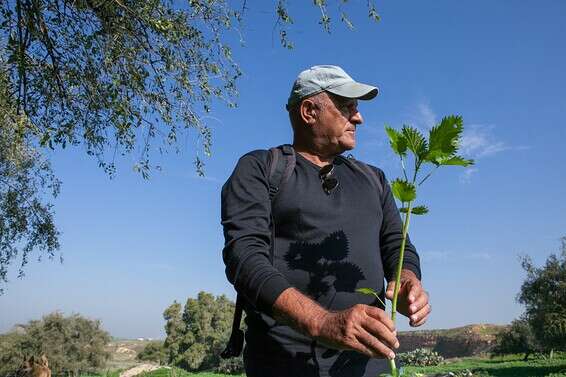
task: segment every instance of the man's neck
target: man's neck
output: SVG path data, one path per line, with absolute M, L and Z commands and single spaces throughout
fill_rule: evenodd
M 316 165 L 322 167 L 332 163 L 334 159 L 337 155 L 333 154 L 325 154 L 324 152 L 316 150 L 316 148 L 312 147 L 307 147 L 303 145 L 296 143 L 293 143 L 293 147 L 297 153 L 301 154 L 305 158 Z

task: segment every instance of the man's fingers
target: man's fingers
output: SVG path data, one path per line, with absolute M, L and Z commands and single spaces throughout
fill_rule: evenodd
M 376 320 L 382 324 L 386 326 L 389 331 L 393 332 L 397 329 L 395 329 L 395 325 L 391 319 L 384 310 L 371 306 L 366 306 L 366 310 L 365 311 L 368 316 L 369 317 L 374 320 Z
M 410 288 L 407 297 L 409 303 L 411 304 L 415 302 L 424 292 L 424 291 L 421 284 L 418 280 L 410 280 L 408 284 Z
M 428 317 L 431 311 L 431 308 L 430 304 L 426 304 L 423 308 L 416 313 L 411 315 L 410 318 L 410 325 L 415 327 L 424 324 L 424 323 Z
M 364 346 L 372 352 L 374 357 L 376 356 L 391 359 L 395 357 L 394 351 L 373 335 L 363 329 L 361 329 L 357 340 Z
M 395 283 L 396 282 L 390 282 L 387 287 L 386 292 L 385 294 L 387 299 L 392 300 L 393 298 Z
M 409 313 L 410 315 L 414 314 L 418 312 L 425 306 L 428 304 L 428 294 L 423 290 L 421 290 L 421 294 L 418 296 L 416 298 L 409 306 Z
M 379 321 L 373 318 L 368 316 L 366 320 L 361 324 L 363 330 L 379 340 L 381 342 L 392 349 L 395 349 L 399 347 L 399 343 L 394 333 L 387 327 Z

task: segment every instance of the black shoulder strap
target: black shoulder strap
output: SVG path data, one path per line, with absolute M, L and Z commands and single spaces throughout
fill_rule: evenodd
M 271 148 L 267 166 L 268 172 L 269 198 L 272 203 L 280 188 L 288 179 L 294 170 L 296 163 L 295 151 L 291 145 L 286 144 Z M 232 326 L 232 331 L 226 349 L 221 353 L 221 357 L 225 359 L 239 356 L 242 350 L 244 341 L 244 334 L 240 327 L 243 305 L 241 296 L 238 293 L 237 297 Z M 271 215 L 271 234 L 270 261 L 273 265 L 273 258 L 275 238 L 275 225 L 272 213 Z
M 296 163 L 295 151 L 291 145 L 286 144 L 276 147 L 270 148 L 270 158 L 268 163 L 269 173 L 268 177 L 270 201 L 273 201 L 280 188 L 288 179 L 294 170 Z

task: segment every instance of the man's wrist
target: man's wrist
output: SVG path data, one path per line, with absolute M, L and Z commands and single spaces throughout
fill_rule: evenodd
M 414 272 L 415 271 L 413 271 L 409 269 L 402 269 L 401 272 L 401 278 L 404 279 L 411 279 L 420 280 Z
M 293 288 L 289 288 L 284 291 L 277 299 L 273 306 L 273 312 L 276 320 L 291 327 L 307 336 L 315 338 L 321 333 L 321 329 L 329 312 L 307 296 L 303 294 L 299 291 Z

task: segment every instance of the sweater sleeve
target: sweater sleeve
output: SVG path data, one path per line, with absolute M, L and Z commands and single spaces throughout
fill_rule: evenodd
M 222 188 L 221 201 L 221 215 L 225 241 L 223 252 L 223 258 L 226 268 L 226 276 L 239 294 L 243 295 L 247 302 L 257 309 L 272 316 L 272 305 L 280 294 L 291 286 L 283 274 L 273 267 L 270 261 L 271 235 L 270 223 L 271 219 L 271 204 L 268 191 L 267 168 L 266 160 L 262 161 L 257 154 L 247 154 L 240 159 L 232 174 Z
M 390 281 L 394 280 L 396 272 L 402 240 L 402 231 L 403 225 L 398 207 L 397 206 L 390 186 L 383 172 L 377 168 L 382 183 L 383 191 L 382 201 L 383 211 L 383 220 L 380 232 L 380 240 L 381 254 L 386 280 Z M 414 246 L 411 242 L 408 233 L 403 261 L 403 268 L 413 271 L 420 280 L 421 276 L 420 261 L 419 256 Z

